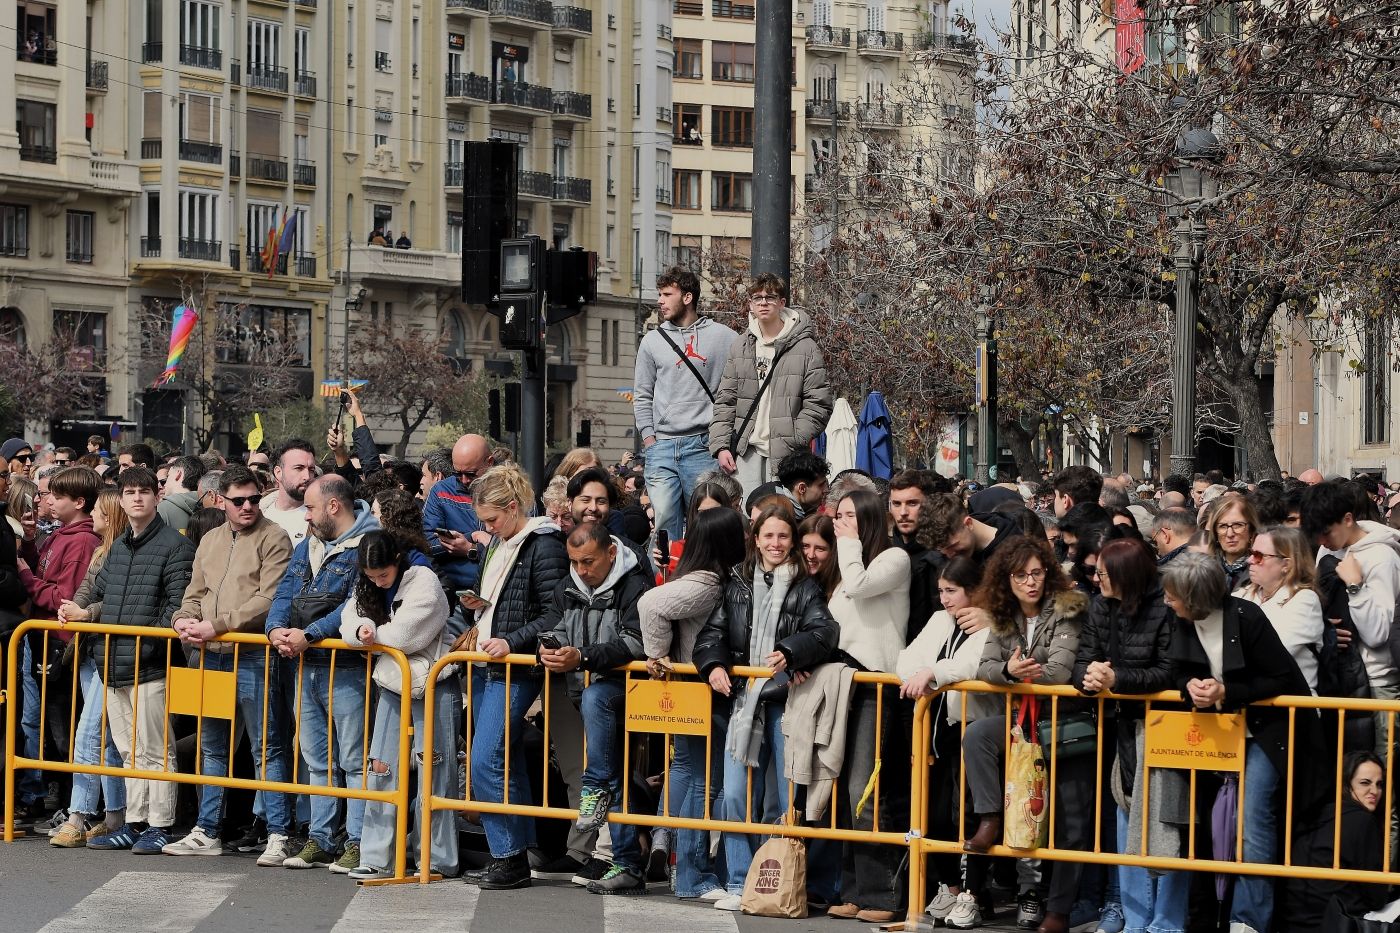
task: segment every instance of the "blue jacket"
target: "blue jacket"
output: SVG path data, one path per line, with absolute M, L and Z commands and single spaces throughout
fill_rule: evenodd
M 477 586 L 481 565 L 480 559 L 475 562 L 447 553 L 441 544 L 435 529 L 446 528 L 468 536 L 482 527 L 475 511 L 470 493 L 463 490 L 456 476 L 448 476 L 434 484 L 425 498 L 423 510 L 424 535 L 430 545 L 431 554 L 445 583 L 459 590 L 473 589 Z M 478 549 L 479 556 L 484 557 L 485 547 Z
M 312 594 L 334 594 L 342 597 L 342 603 L 329 613 L 317 619 L 304 629 L 307 639 L 313 643 L 325 638 L 338 638 L 344 601 L 352 597 L 359 572 L 357 547 L 363 534 L 380 528 L 379 521 L 373 517 L 369 504 L 357 500 L 355 508 L 356 522 L 344 535 L 327 544 L 311 533 L 296 546 L 286 573 L 273 600 L 265 627 L 268 634 L 279 628 L 294 628 L 291 619 L 293 599 L 298 596 Z M 307 663 L 329 664 L 329 653 L 315 652 L 307 655 Z M 319 570 L 312 572 L 313 556 L 319 559 Z

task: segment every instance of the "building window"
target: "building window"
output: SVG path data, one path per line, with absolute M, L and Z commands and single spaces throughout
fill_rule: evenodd
M 248 65 L 251 72 L 277 68 L 280 63 L 280 24 L 266 21 L 249 19 L 247 26 L 248 37 L 247 46 Z
M 18 60 L 40 64 L 57 65 L 56 16 L 56 7 L 47 3 L 19 2 L 17 8 L 16 40 Z
M 215 51 L 220 49 L 220 27 L 221 9 L 219 5 L 198 0 L 186 0 L 182 3 L 180 28 L 181 32 L 182 61 L 204 67 L 218 67 L 212 60 L 200 55 L 184 56 L 186 50 Z
M 1363 443 L 1367 445 L 1385 444 L 1389 442 L 1389 387 L 1391 372 L 1389 325 L 1385 318 L 1377 318 L 1366 322 L 1363 337 L 1363 356 L 1365 364 L 1361 386 L 1361 398 L 1363 422 Z
M 735 272 L 746 273 L 751 266 L 752 246 L 751 239 L 747 237 L 713 237 L 711 245 L 713 262 L 718 266 L 726 267 Z
M 92 263 L 94 242 L 95 214 L 91 212 L 77 211 L 68 211 L 66 215 L 66 253 L 68 262 L 81 263 Z
M 55 309 L 54 314 L 54 330 L 68 346 L 72 355 L 85 371 L 99 370 L 105 366 L 107 345 L 106 332 L 107 317 L 105 313 L 75 310 Z
M 218 362 L 230 364 L 252 364 L 269 363 L 301 367 L 310 366 L 311 311 L 304 309 L 251 305 L 239 309 L 235 316 L 233 307 L 225 305 L 224 310 L 232 320 L 225 338 L 219 341 L 216 351 Z
M 181 258 L 194 259 L 205 261 L 222 261 L 224 257 L 219 256 L 221 244 L 219 230 L 219 198 L 217 194 L 183 190 L 179 194 L 179 244 Z
M 712 107 L 712 118 L 711 139 L 714 146 L 751 148 L 753 144 L 753 109 L 747 108 Z
M 673 187 L 674 205 L 675 209 L 698 210 L 702 209 L 701 194 L 702 172 L 698 170 L 688 170 L 678 169 L 673 171 Z
M 711 56 L 713 80 L 720 81 L 753 83 L 754 79 L 754 45 L 750 43 L 728 42 L 717 42 L 711 42 Z
M 28 256 L 28 207 L 22 205 L 0 204 L 0 256 L 23 258 Z
M 462 253 L 462 242 L 464 219 L 463 212 L 448 210 L 447 215 L 447 242 L 446 247 L 448 252 L 458 254 Z
M 672 235 L 672 251 L 674 264 L 689 269 L 698 273 L 702 267 L 702 237 L 689 235 Z
M 712 172 L 712 209 L 720 211 L 747 212 L 752 211 L 752 175 L 748 173 Z
M 0 307 L 0 343 L 6 343 L 13 344 L 22 349 L 27 345 L 27 339 L 23 316 L 17 307 Z
M 702 105 L 691 103 L 676 103 L 674 107 L 675 113 L 675 120 L 673 126 L 673 142 L 690 145 L 700 145 L 703 141 L 703 132 Z
M 56 164 L 56 108 L 54 104 L 20 99 L 16 101 L 16 121 L 20 146 L 20 157 L 23 160 Z
M 674 52 L 673 69 L 675 78 L 690 79 L 703 79 L 703 41 L 699 39 L 677 38 L 674 41 Z

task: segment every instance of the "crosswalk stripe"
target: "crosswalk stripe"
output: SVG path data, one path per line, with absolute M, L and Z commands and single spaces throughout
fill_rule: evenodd
M 146 933 L 189 933 L 218 908 L 245 876 L 237 874 L 201 873 L 196 876 L 182 872 L 147 872 L 128 871 L 120 873 L 84 898 L 68 911 L 42 927 L 39 933 L 98 933 L 103 930 L 132 929 L 131 923 Z
M 604 908 L 604 929 L 609 933 L 655 933 L 662 930 L 683 930 L 687 933 L 739 933 L 734 913 L 714 909 L 711 902 L 681 903 L 664 896 L 652 897 L 605 896 L 601 898 Z
M 470 930 L 479 895 L 478 887 L 452 881 L 443 881 L 426 886 L 411 884 L 362 887 L 356 891 L 331 933 L 360 933 L 374 929 L 411 931 L 415 933 L 460 933 L 464 930 Z

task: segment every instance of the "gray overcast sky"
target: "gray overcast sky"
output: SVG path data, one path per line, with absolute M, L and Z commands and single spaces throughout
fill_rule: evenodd
M 996 45 L 996 38 L 992 26 L 993 22 L 1002 30 L 1009 28 L 1011 0 L 952 0 L 950 7 L 951 12 L 961 11 L 976 23 L 979 35 L 985 41 Z

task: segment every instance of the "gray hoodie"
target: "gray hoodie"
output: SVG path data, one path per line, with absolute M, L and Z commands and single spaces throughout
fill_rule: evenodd
M 653 330 L 645 335 L 638 348 L 634 380 L 634 407 L 636 424 L 641 437 L 673 438 L 700 435 L 708 432 L 713 413 L 712 402 L 689 368 L 660 334 Z M 681 329 L 665 321 L 660 326 L 706 380 L 712 392 L 718 389 L 731 347 L 738 335 L 724 325 L 702 316 L 690 327 Z

